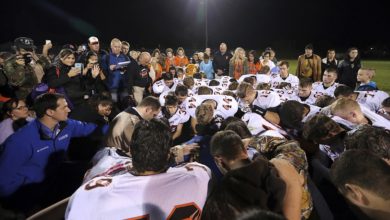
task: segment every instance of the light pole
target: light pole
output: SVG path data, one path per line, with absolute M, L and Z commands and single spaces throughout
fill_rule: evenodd
M 204 7 L 205 15 L 204 13 L 205 19 L 205 48 L 209 47 L 208 46 L 208 17 L 207 13 L 208 15 L 207 8 L 208 8 L 207 5 L 207 0 L 204 0 Z

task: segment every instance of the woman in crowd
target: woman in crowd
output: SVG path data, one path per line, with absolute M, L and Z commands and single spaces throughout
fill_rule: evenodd
M 82 105 L 87 102 L 88 96 L 85 87 L 82 83 L 82 79 L 81 68 L 74 68 L 75 60 L 75 55 L 73 51 L 69 49 L 62 49 L 59 54 L 60 62 L 56 65 L 50 67 L 45 76 L 45 81 L 51 89 L 55 89 L 56 93 L 62 93 L 61 89 L 65 94 L 71 103 L 68 103 L 68 105 L 72 104 L 73 107 L 77 107 Z
M 271 52 L 268 51 L 264 52 L 264 53 L 262 57 L 264 58 L 261 60 L 260 61 L 260 65 L 263 66 L 269 66 L 271 70 L 275 67 L 275 63 L 274 63 L 270 60 L 271 54 Z
M 243 48 L 239 47 L 235 50 L 234 54 L 229 63 L 229 76 L 234 78 L 237 80 L 242 76 L 240 75 L 248 74 L 248 61 L 246 57 L 245 56 L 245 51 Z
M 258 73 L 261 67 L 258 61 L 257 62 L 256 53 L 254 50 L 252 50 L 248 52 L 248 60 L 249 72 L 250 74 L 254 74 Z
M 28 108 L 23 100 L 15 99 L 17 98 L 13 98 L 4 103 L 4 104 L 2 108 L 2 112 L 4 113 L 4 119 L 0 124 L 0 144 L 2 144 L 6 139 L 20 128 L 27 124 L 29 119 L 28 118 Z
M 86 90 L 88 96 L 90 96 L 104 92 L 109 90 L 105 86 L 104 82 L 106 78 L 102 70 L 99 66 L 99 63 L 98 56 L 95 52 L 91 51 L 89 51 L 86 56 L 86 58 L 84 64 L 84 68 L 82 72 L 83 78 L 83 82 L 85 86 Z
M 174 63 L 175 67 L 185 67 L 188 63 L 189 65 L 189 61 L 188 59 L 185 55 L 185 52 L 183 48 L 181 47 L 180 46 L 177 50 L 177 51 L 176 55 L 174 59 Z

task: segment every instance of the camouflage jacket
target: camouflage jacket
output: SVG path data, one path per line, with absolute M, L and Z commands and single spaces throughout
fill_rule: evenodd
M 308 168 L 308 164 L 305 152 L 300 147 L 299 142 L 282 138 L 276 137 L 258 135 L 253 137 L 248 145 L 254 148 L 263 156 L 270 160 L 273 158 L 285 159 L 292 165 L 294 166 L 298 173 L 303 173 L 305 178 L 305 182 L 303 186 L 303 192 L 301 204 L 301 214 L 304 219 L 308 219 L 310 215 L 313 208 L 313 204 L 311 196 L 307 186 Z
M 12 56 L 12 57 L 6 60 L 4 66 L 4 71 L 8 79 L 8 83 L 15 89 L 16 96 L 21 99 L 25 99 L 32 90 L 33 87 L 38 84 L 38 79 L 37 75 L 42 75 L 42 73 L 37 73 L 38 68 L 42 71 L 48 68 L 50 64 L 49 60 L 45 56 L 40 56 L 38 61 L 34 64 L 20 65 L 16 63 L 16 56 Z

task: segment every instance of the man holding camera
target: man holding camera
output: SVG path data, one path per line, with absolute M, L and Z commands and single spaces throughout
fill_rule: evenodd
M 42 55 L 38 57 L 35 51 L 36 47 L 32 39 L 25 37 L 20 37 L 15 39 L 13 48 L 17 54 L 4 62 L 4 71 L 8 79 L 8 83 L 12 86 L 15 91 L 16 97 L 20 99 L 26 99 L 26 98 L 32 90 L 33 87 L 40 82 L 44 74 L 44 70 L 49 67 L 50 63 L 48 56 L 48 50 L 53 46 L 50 42 L 44 45 Z

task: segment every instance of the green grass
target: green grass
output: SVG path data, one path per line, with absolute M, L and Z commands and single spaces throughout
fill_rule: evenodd
M 380 90 L 386 91 L 386 92 L 390 93 L 390 61 L 362 61 L 362 65 L 365 67 L 368 67 L 376 69 L 376 74 L 374 78 L 373 79 L 374 82 L 376 82 Z M 295 73 L 296 68 L 297 64 L 297 60 L 288 60 L 290 64 L 290 73 Z

